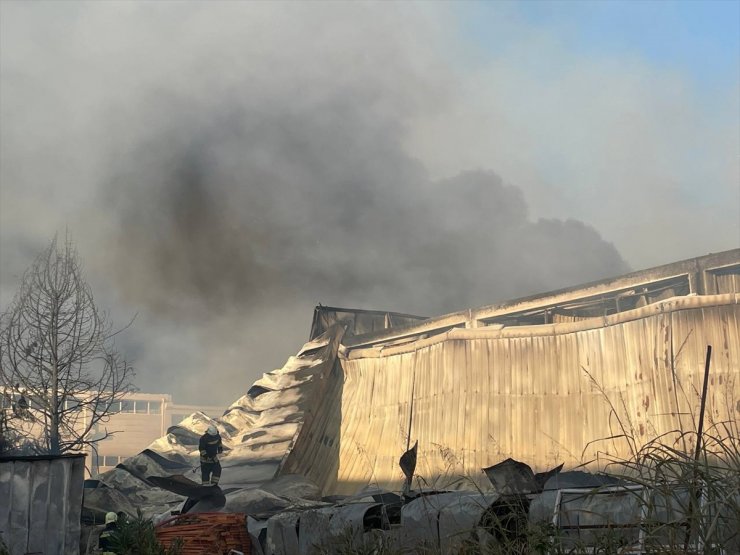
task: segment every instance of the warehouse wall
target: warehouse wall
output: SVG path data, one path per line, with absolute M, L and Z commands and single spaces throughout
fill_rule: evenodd
M 563 462 L 570 468 L 586 462 L 591 469 L 602 467 L 613 457 L 626 458 L 632 453 L 629 443 L 620 440 L 596 441 L 628 431 L 639 445 L 666 431 L 693 429 L 692 417 L 698 414 L 706 347 L 710 343 L 714 348 L 707 414 L 709 423 L 740 419 L 740 343 L 738 294 L 719 295 L 680 297 L 606 317 L 550 325 L 459 329 L 399 346 L 352 350 L 344 359 L 321 404 L 332 417 L 315 419 L 316 423 L 326 422 L 325 429 L 310 429 L 310 435 L 334 446 L 334 460 L 312 461 L 314 478 L 320 480 L 325 492 L 352 493 L 368 482 L 399 490 L 402 476 L 397 462 L 409 442 L 420 441 L 417 471 L 429 484 L 446 485 L 456 476 L 482 478 L 481 469 L 511 456 L 542 470 Z

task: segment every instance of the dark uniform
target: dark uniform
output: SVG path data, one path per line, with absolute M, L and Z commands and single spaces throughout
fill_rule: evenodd
M 103 553 L 103 555 L 115 555 L 112 546 L 112 540 L 111 536 L 116 532 L 117 528 L 117 522 L 111 522 L 106 524 L 104 529 L 99 536 L 98 547 Z
M 201 466 L 202 484 L 208 484 L 217 485 L 219 481 L 221 473 L 221 466 L 218 460 L 218 454 L 223 453 L 223 448 L 221 438 L 219 434 L 213 435 L 206 433 L 201 436 L 199 443 L 200 460 Z

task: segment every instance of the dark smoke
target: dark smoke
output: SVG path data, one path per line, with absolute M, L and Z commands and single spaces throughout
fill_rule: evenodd
M 320 110 L 292 114 L 288 125 L 283 114 L 289 107 L 275 106 L 229 119 L 226 131 L 217 112 L 210 121 L 188 122 L 186 113 L 174 113 L 167 119 L 178 122 L 176 131 L 166 129 L 123 159 L 107 198 L 111 213 L 118 215 L 117 246 L 119 258 L 136 271 L 114 272 L 129 300 L 176 318 L 201 318 L 283 302 L 284 298 L 434 315 L 621 273 L 628 269 L 616 250 L 587 225 L 573 221 L 529 221 L 522 193 L 490 171 L 469 172 L 441 182 L 430 182 L 421 166 L 403 152 L 396 127 L 363 121 L 362 108 L 338 101 Z
M 163 369 L 151 387 L 168 390 L 176 373 L 175 391 L 202 401 L 204 376 L 224 403 L 234 396 L 234 383 L 243 390 L 259 373 L 278 366 L 306 340 L 312 307 L 319 304 L 400 311 L 431 316 L 622 273 L 629 269 L 614 247 L 583 222 L 550 220 L 530 221 L 522 192 L 490 171 L 472 171 L 441 182 L 430 181 L 421 163 L 409 157 L 402 144 L 403 130 L 391 118 L 348 99 L 357 98 L 358 90 L 339 90 L 318 104 L 301 110 L 283 100 L 263 100 L 256 109 L 236 100 L 196 108 L 141 104 L 141 111 L 155 110 L 163 123 L 140 133 L 145 138 L 110 162 L 111 178 L 101 201 L 115 222 L 112 244 L 104 249 L 115 256 L 107 267 L 128 305 L 138 306 L 155 321 L 173 330 L 175 350 L 158 344 L 158 360 L 145 353 L 149 366 Z
M 306 340 L 314 304 L 402 311 L 431 316 L 626 272 L 624 259 L 597 231 L 580 221 L 531 220 L 522 191 L 486 168 L 440 181 L 431 178 L 405 145 L 410 125 L 446 103 L 455 76 L 447 66 L 440 32 L 427 25 L 409 4 L 388 12 L 366 5 L 292 4 L 292 11 L 261 3 L 187 4 L 75 4 L 73 10 L 35 3 L 7 5 L 11 24 L 4 25 L 4 55 L 3 154 L 4 195 L 28 208 L 6 213 L 15 223 L 13 245 L 30 236 L 39 245 L 64 224 L 78 238 L 96 290 L 103 290 L 114 315 L 140 313 L 122 345 L 133 356 L 141 390 L 172 392 L 179 402 L 226 403 L 245 392 L 258 375 L 279 365 Z M 27 262 L 17 255 L 12 265 L 21 269 Z

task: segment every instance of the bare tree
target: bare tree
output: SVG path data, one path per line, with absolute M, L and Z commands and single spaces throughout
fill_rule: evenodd
M 114 336 L 120 331 L 114 331 L 107 312 L 100 311 L 95 304 L 91 288 L 85 280 L 76 248 L 67 236 L 61 245 L 55 237 L 24 275 L 19 292 L 3 315 L 0 326 L 0 381 L 5 399 L 5 428 L 15 443 L 22 439 L 31 442 L 35 451 L 56 454 L 80 450 L 108 436 L 111 432 L 99 430 L 99 423 L 105 422 L 114 410 L 114 403 L 132 389 L 133 368 L 115 351 Z

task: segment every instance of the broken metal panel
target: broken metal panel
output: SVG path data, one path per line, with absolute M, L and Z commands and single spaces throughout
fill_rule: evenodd
M 117 489 L 98 483 L 96 487 L 84 487 L 82 521 L 91 524 L 100 524 L 104 523 L 104 516 L 113 509 L 117 512 L 122 512 L 132 517 L 136 516 L 136 508 L 131 499 L 127 496 Z
M 427 319 L 424 317 L 393 312 L 317 306 L 314 313 L 310 336 L 312 340 L 330 329 L 333 325 L 341 323 L 347 325 L 347 333 L 351 335 L 359 335 L 412 325 Z
M 304 511 L 300 514 L 298 540 L 299 548 L 297 552 L 301 555 L 310 555 L 316 553 L 322 548 L 329 548 L 331 541 L 326 532 L 329 528 L 331 518 L 335 509 L 331 507 Z
M 287 555 L 299 553 L 298 528 L 298 522 L 302 513 L 292 512 L 286 512 L 274 516 L 267 520 L 266 528 L 265 555 Z M 256 524 L 254 527 L 256 532 L 257 527 Z
M 509 458 L 498 464 L 482 469 L 496 491 L 503 495 L 537 493 L 543 491 L 547 482 L 559 474 L 564 465 L 562 464 L 545 472 L 535 474 L 527 464 Z
M 62 455 L 58 456 L 45 456 L 0 458 L 0 536 L 7 545 L 11 555 L 21 555 L 27 553 L 53 553 L 63 555 L 79 553 L 80 529 L 84 474 L 85 455 Z
M 346 549 L 359 549 L 363 546 L 366 527 L 370 529 L 386 529 L 390 527 L 381 503 L 370 502 L 352 503 L 336 507 L 332 515 L 327 533 L 330 538 Z
M 490 493 L 473 492 L 465 494 L 459 494 L 458 498 L 443 506 L 439 512 L 438 518 L 439 540 L 440 549 L 444 553 L 456 553 L 461 551 L 465 543 L 470 541 L 473 532 L 480 523 L 483 515 L 495 501 L 499 498 L 498 494 Z
M 565 550 L 572 550 L 584 546 L 630 546 L 641 552 L 644 546 L 644 533 L 641 523 L 645 522 L 647 502 L 645 490 L 640 486 L 619 486 L 594 490 L 572 489 L 559 490 L 552 523 L 560 530 L 559 541 Z
M 479 524 L 482 516 L 499 496 L 494 493 L 472 492 L 449 492 L 430 495 L 422 495 L 402 507 L 401 516 L 401 523 L 404 531 L 402 540 L 404 548 L 413 549 L 423 547 L 440 550 L 444 553 L 457 552 Z
M 250 489 L 237 489 L 234 491 L 226 494 L 225 507 L 225 512 L 242 512 L 258 518 L 266 519 L 289 508 L 294 505 L 293 501 L 284 498 L 258 488 Z
M 133 499 L 150 515 L 159 514 L 182 502 L 182 496 L 154 487 L 146 480 L 151 476 L 165 477 L 180 473 L 198 479 L 190 470 L 199 468 L 198 439 L 210 424 L 219 428 L 224 447 L 220 460 L 223 471 L 220 486 L 226 490 L 230 488 L 254 488 L 269 481 L 277 475 L 296 442 L 303 426 L 313 420 L 304 412 L 321 402 L 321 387 L 317 388 L 317 384 L 325 384 L 333 366 L 343 329 L 335 326 L 329 333 L 306 344 L 298 356 L 290 357 L 284 367 L 264 375 L 247 395 L 241 397 L 226 410 L 223 417 L 213 419 L 197 412 L 169 429 L 168 434 L 152 443 L 148 449 L 100 477 L 103 482 L 122 491 Z M 237 496 L 227 495 L 224 511 L 243 502 Z M 310 466 L 303 474 L 311 476 Z
M 496 491 L 502 494 L 512 494 L 533 493 L 537 491 L 538 487 L 535 481 L 535 476 L 532 470 L 527 464 L 508 458 L 500 463 L 483 469 L 484 472 Z
M 317 501 L 321 501 L 321 489 L 313 482 L 304 476 L 292 474 L 284 474 L 266 483 L 261 486 L 264 490 L 288 499 L 299 499 Z
M 247 518 L 247 529 L 251 539 L 252 555 L 266 555 L 265 549 L 267 532 L 268 520 L 258 520 L 248 515 Z
M 332 484 L 336 481 L 339 447 L 339 433 L 342 417 L 339 411 L 341 405 L 335 402 L 343 386 L 343 375 L 337 357 L 337 352 L 345 330 L 337 325 L 328 332 L 332 340 L 324 349 L 321 363 L 314 366 L 315 386 L 311 392 L 310 402 L 305 405 L 304 416 L 291 448 L 281 465 L 279 472 L 304 475 L 310 478 L 321 487 L 324 494 L 331 493 Z

